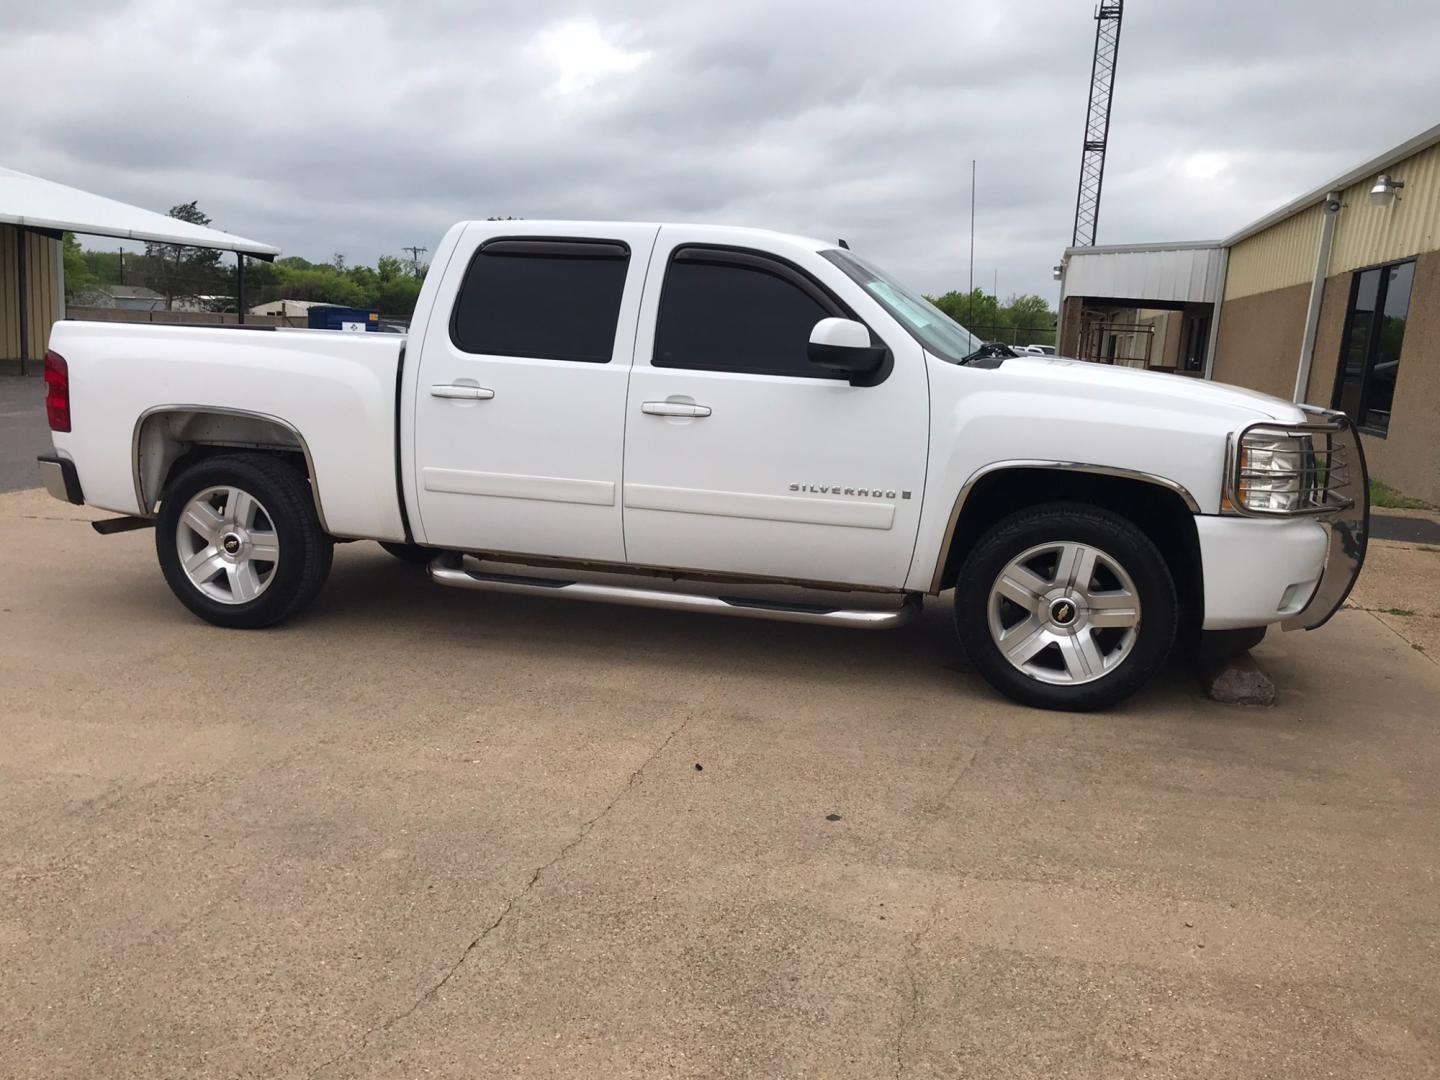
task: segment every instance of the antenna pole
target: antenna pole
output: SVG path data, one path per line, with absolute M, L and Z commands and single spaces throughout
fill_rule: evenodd
M 1072 247 L 1095 246 L 1114 82 L 1123 9 L 1123 0 L 1103 0 L 1095 11 L 1096 35 L 1082 155 L 1072 242 Z

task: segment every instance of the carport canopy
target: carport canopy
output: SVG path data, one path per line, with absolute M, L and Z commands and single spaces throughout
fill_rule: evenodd
M 0 166 L 0 223 L 51 233 L 69 232 L 233 251 L 270 262 L 280 253 L 279 248 L 220 230 L 181 221 L 175 218 Z

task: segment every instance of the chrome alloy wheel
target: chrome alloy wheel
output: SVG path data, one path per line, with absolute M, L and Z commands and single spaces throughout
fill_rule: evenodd
M 251 602 L 264 592 L 274 578 L 279 558 L 279 542 L 272 518 L 262 504 L 251 495 L 233 486 L 217 486 L 201 490 L 187 503 L 176 526 L 176 545 L 182 570 L 197 590 L 217 602 L 235 605 Z
M 1002 656 L 1023 674 L 1038 681 L 1060 685 L 1079 685 L 1092 682 L 1112 671 L 1131 653 L 1137 641 L 1141 614 L 1139 597 L 1131 576 L 1110 554 L 1088 544 L 1066 541 L 1033 546 L 1009 562 L 993 582 L 986 605 L 990 635 Z

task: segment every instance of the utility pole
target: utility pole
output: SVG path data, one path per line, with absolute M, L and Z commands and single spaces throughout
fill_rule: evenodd
M 1096 34 L 1076 208 L 1071 247 L 1094 246 L 1097 228 L 1113 90 L 1123 9 L 1123 0 L 1103 0 L 1095 10 Z
M 419 277 L 419 256 L 424 253 L 428 253 L 428 248 L 424 246 L 402 246 L 401 250 L 412 253 L 410 263 L 413 277 Z
M 975 208 L 976 161 L 972 158 L 972 173 L 970 219 L 969 288 L 967 296 L 967 305 L 966 320 L 967 324 L 973 324 L 974 265 Z

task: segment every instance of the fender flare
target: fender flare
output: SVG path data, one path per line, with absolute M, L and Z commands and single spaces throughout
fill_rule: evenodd
M 283 418 L 259 411 L 204 404 L 168 404 L 148 408 L 141 413 L 134 426 L 132 435 L 131 464 L 136 503 L 141 516 L 153 517 L 153 504 L 147 504 L 141 470 L 141 439 L 147 422 L 155 416 L 170 413 L 207 413 L 255 420 L 274 425 L 290 434 L 304 458 L 317 515 L 322 529 L 329 532 L 325 516 L 316 467 L 308 444 L 298 429 Z
M 1198 502 L 1187 488 L 1177 482 L 1165 477 L 1143 471 L 1083 462 L 1036 459 L 1011 459 L 990 463 L 974 471 L 962 486 L 954 502 L 941 543 L 928 593 L 935 595 L 941 591 L 941 583 L 960 516 L 969 495 L 980 480 L 996 472 L 1018 469 L 1038 469 L 1084 473 L 1142 481 L 1168 490 L 1179 496 L 1192 514 L 1201 514 L 1201 509 Z

